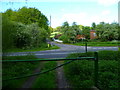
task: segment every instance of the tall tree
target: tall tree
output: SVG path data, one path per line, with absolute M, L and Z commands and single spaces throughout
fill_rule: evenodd
M 67 21 L 63 23 L 62 28 L 62 32 L 65 33 L 69 30 L 69 23 Z
M 92 24 L 92 29 L 94 30 L 96 27 L 96 25 L 94 21 Z

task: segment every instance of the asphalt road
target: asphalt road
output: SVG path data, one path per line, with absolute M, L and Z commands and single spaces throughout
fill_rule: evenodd
M 68 54 L 75 53 L 81 53 L 85 52 L 85 46 L 78 46 L 72 45 L 60 44 L 52 42 L 53 45 L 56 45 L 60 47 L 60 49 L 52 50 L 41 51 L 29 52 L 23 52 L 9 53 L 2 55 L 5 56 L 3 55 L 8 56 L 23 56 L 29 54 L 33 54 L 37 56 L 35 57 L 42 58 L 64 58 L 68 56 Z M 106 50 L 110 50 L 117 51 L 118 49 L 118 47 L 87 47 L 87 50 L 90 51 L 94 52 L 95 51 Z

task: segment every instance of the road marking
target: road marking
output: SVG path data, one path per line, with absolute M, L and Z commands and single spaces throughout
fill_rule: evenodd
M 117 47 L 111 47 L 114 48 L 119 48 Z

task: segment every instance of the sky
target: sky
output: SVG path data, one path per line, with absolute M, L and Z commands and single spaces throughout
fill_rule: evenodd
M 38 9 L 50 20 L 50 15 L 51 17 L 51 26 L 54 28 L 58 26 L 61 26 L 66 20 L 71 26 L 74 21 L 75 23 L 76 21 L 77 25 L 91 26 L 94 21 L 97 25 L 98 24 L 103 21 L 107 23 L 118 22 L 118 4 L 119 0 L 0 0 L 0 12 L 4 12 L 8 9 L 19 10 L 17 9 L 24 7 L 22 6 L 30 7 L 34 7 Z

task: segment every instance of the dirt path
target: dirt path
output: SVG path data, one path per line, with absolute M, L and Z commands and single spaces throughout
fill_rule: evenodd
M 31 87 L 33 83 L 37 77 L 38 76 L 33 76 L 31 77 L 25 82 L 21 88 L 21 89 L 26 88 L 28 89 L 31 88 Z M 44 62 L 42 62 L 38 65 L 40 66 L 36 69 L 35 70 L 33 73 L 35 73 L 40 72 L 42 67 L 43 67 Z
M 62 88 L 66 88 L 66 89 L 70 88 L 70 86 L 67 81 L 64 74 L 64 70 L 63 67 L 58 68 L 56 69 L 57 75 L 57 86 L 58 90 Z M 21 90 L 24 89 L 30 89 L 32 86 L 34 82 L 37 77 L 38 76 L 33 76 L 31 77 L 22 85 Z M 40 72 L 40 71 L 43 66 L 43 64 L 46 62 L 41 62 L 43 63 L 40 63 L 39 67 L 33 72 L 35 73 Z M 64 62 L 62 61 L 57 61 L 57 66 L 62 64 Z
M 57 76 L 58 89 L 63 88 L 70 88 L 70 86 L 67 81 L 65 77 L 63 67 L 61 67 L 57 69 L 56 68 Z M 58 61 L 57 64 L 58 65 L 62 64 L 64 62 L 62 61 Z

